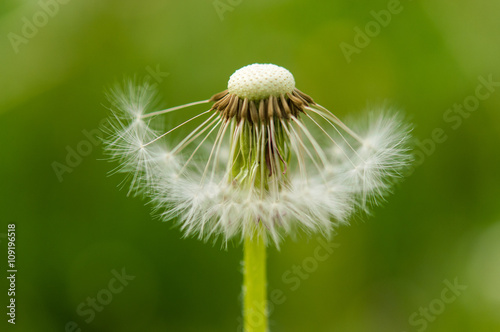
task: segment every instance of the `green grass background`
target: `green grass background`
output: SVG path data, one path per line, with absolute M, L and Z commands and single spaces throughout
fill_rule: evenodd
M 402 10 L 348 63 L 339 46 L 342 42 L 353 44 L 356 27 L 363 29 L 373 18 L 370 12 L 386 9 L 390 1 L 221 1 L 232 8 L 219 16 L 212 1 L 188 1 L 72 0 L 60 5 L 57 13 L 15 52 L 8 33 L 22 34 L 23 25 L 42 9 L 37 1 L 3 0 L 0 4 L 0 293 L 1 331 L 70 331 L 65 325 L 72 320 L 83 331 L 158 331 L 193 332 L 236 331 L 240 322 L 241 246 L 236 244 L 226 250 L 191 239 L 182 239 L 180 231 L 151 217 L 149 207 L 116 188 L 122 178 L 105 175 L 113 166 L 102 160 L 102 146 L 92 145 L 89 154 L 59 181 L 53 169 L 53 162 L 65 163 L 68 147 L 74 149 L 87 138 L 82 131 L 95 130 L 107 115 L 105 89 L 126 76 L 145 77 L 151 67 L 169 74 L 157 84 L 166 107 L 206 98 L 225 88 L 231 72 L 253 62 L 270 62 L 286 67 L 294 74 L 298 87 L 343 118 L 360 115 L 365 107 L 386 102 L 403 110 L 415 125 L 414 135 L 427 145 L 437 127 L 447 136 L 421 162 L 383 207 L 375 209 L 373 217 L 353 221 L 351 227 L 342 227 L 333 241 L 341 245 L 293 290 L 282 276 L 311 257 L 318 244 L 315 238 L 285 241 L 280 251 L 269 249 L 269 288 L 282 290 L 287 300 L 275 306 L 271 318 L 271 331 L 306 332 L 500 331 L 500 124 L 500 87 L 454 128 L 442 117 L 449 108 L 475 93 L 480 75 L 500 82 L 500 2 L 492 0 L 466 1 L 401 1 Z M 113 276 L 111 271 L 124 269 L 136 278 L 87 324 L 76 307 L 106 287 Z M 17 325 L 7 324 L 6 233 L 9 222 L 17 224 Z M 468 288 L 422 329 L 408 322 L 412 314 L 437 302 L 446 286 L 442 281 L 456 279 Z

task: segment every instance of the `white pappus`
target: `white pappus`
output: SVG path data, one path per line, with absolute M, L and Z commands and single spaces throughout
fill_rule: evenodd
M 147 83 L 137 84 L 130 82 L 112 92 L 113 114 L 110 135 L 106 141 L 106 150 L 111 160 L 118 161 L 119 165 L 114 171 L 127 173 L 130 180 L 130 191 L 147 196 L 163 220 L 175 220 L 186 235 L 196 235 L 203 239 L 222 237 L 224 241 L 234 238 L 243 238 L 259 232 L 277 245 L 284 236 L 295 236 L 298 232 L 330 234 L 335 225 L 347 223 L 352 214 L 358 211 L 368 212 L 370 207 L 382 200 L 412 160 L 409 145 L 411 127 L 395 112 L 382 109 L 371 111 L 362 122 L 348 126 L 309 96 L 296 88 L 292 74 L 284 68 L 270 64 L 252 64 L 239 69 L 230 77 L 227 90 L 217 93 L 209 99 L 159 111 L 153 109 L 157 93 Z M 164 130 L 165 117 L 176 111 L 175 120 L 181 115 L 178 111 L 191 106 L 212 103 L 209 109 Z M 187 126 L 194 128 L 187 133 L 179 135 Z

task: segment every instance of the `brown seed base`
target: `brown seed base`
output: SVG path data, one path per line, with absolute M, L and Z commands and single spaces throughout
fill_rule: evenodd
M 286 93 L 286 95 L 274 96 L 259 100 L 254 100 L 242 99 L 235 95 L 225 90 L 212 96 L 210 99 L 214 103 L 211 109 L 220 112 L 223 117 L 227 119 L 236 118 L 237 121 L 244 120 L 248 121 L 252 124 L 254 123 L 267 122 L 275 117 L 287 119 L 293 116 L 297 118 L 303 112 L 305 107 L 316 104 L 311 97 L 297 89 L 293 89 L 292 93 Z

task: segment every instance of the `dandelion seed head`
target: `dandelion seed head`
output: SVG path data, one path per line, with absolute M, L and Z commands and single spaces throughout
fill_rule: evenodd
M 111 159 L 120 163 L 114 171 L 126 173 L 131 192 L 142 195 L 151 201 L 154 211 L 164 220 L 174 220 L 186 236 L 194 236 L 206 240 L 220 237 L 225 241 L 261 234 L 271 243 L 278 245 L 287 236 L 294 237 L 300 233 L 308 234 L 319 233 L 327 236 L 339 225 L 348 224 L 351 217 L 358 211 L 370 212 L 371 208 L 384 200 L 411 161 L 409 142 L 411 127 L 393 110 L 381 109 L 369 111 L 364 120 L 347 124 L 296 87 L 292 74 L 285 68 L 270 64 L 254 64 L 239 69 L 230 77 L 227 90 L 216 94 L 206 101 L 196 102 L 159 111 L 154 108 L 155 92 L 149 85 L 128 83 L 112 94 L 113 114 L 106 150 Z M 154 124 L 173 111 L 208 102 L 213 103 L 209 109 L 163 131 Z M 176 135 L 186 124 L 194 124 L 189 131 Z

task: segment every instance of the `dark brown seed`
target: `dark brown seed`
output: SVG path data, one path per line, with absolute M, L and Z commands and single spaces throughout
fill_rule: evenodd
M 235 115 L 238 109 L 238 102 L 239 98 L 237 96 L 233 95 L 232 94 L 231 100 L 226 110 L 226 113 L 228 118 L 233 118 Z
M 278 118 L 283 118 L 283 114 L 284 112 L 278 102 L 278 98 L 273 96 L 272 100 L 274 108 L 275 114 Z
M 315 104 L 314 100 L 309 96 L 301 91 L 297 89 L 294 89 L 295 94 L 296 93 L 302 98 L 309 104 Z
M 227 89 L 221 92 L 217 93 L 210 98 L 209 101 L 217 101 L 221 99 L 228 94 L 228 90 Z
M 252 122 L 254 123 L 258 123 L 259 121 L 259 116 L 257 108 L 254 101 L 250 101 L 250 117 Z
M 269 119 L 273 118 L 274 112 L 274 99 L 277 99 L 273 96 L 270 96 L 268 100 L 267 109 L 267 118 Z
M 265 107 L 266 106 L 265 103 L 264 99 L 261 99 L 259 105 L 259 116 L 260 120 L 264 122 L 266 118 Z
M 296 107 L 300 108 L 304 107 L 304 103 L 301 98 L 297 97 L 295 94 L 287 93 L 287 95 L 291 101 Z
M 297 90 L 294 90 L 293 93 L 294 96 L 299 99 L 304 106 L 307 106 L 308 104 L 308 103 L 298 92 L 297 94 Z
M 281 96 L 280 94 L 280 99 L 283 110 L 284 110 L 283 115 L 285 119 L 289 119 L 291 114 L 291 110 L 289 104 L 288 106 L 289 100 L 287 100 L 283 94 Z
M 249 103 L 247 98 L 245 98 L 242 105 L 240 112 L 241 116 L 241 120 L 242 119 L 248 120 L 249 118 Z

